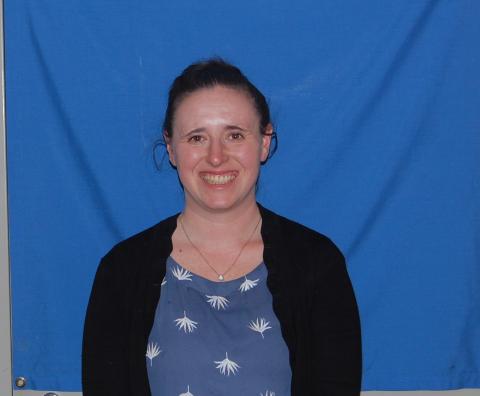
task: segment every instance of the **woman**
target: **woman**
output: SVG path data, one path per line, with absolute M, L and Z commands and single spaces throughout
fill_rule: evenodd
M 361 367 L 360 329 L 357 307 L 342 254 L 327 237 L 273 213 L 257 203 L 255 194 L 260 165 L 267 161 L 274 132 L 265 98 L 237 68 L 218 58 L 190 65 L 172 84 L 164 124 L 164 136 L 170 162 L 176 169 L 184 191 L 185 201 L 183 211 L 118 244 L 102 260 L 96 275 L 85 322 L 83 350 L 83 395 L 194 395 L 308 395 L 343 396 L 358 395 L 360 391 Z

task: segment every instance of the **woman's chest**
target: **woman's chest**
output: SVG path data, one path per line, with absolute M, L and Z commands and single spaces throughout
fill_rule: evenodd
M 262 264 L 242 278 L 234 281 L 217 283 L 198 277 L 169 259 L 167 263 L 167 273 L 162 286 L 161 296 L 148 342 L 146 360 L 150 383 L 153 395 L 165 394 L 210 395 L 289 395 L 291 374 L 287 347 L 281 333 L 280 324 L 272 309 L 272 297 L 266 285 L 266 267 Z

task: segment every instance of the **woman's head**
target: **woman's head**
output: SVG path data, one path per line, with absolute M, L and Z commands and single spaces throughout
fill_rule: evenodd
M 259 118 L 259 132 L 263 135 L 270 133 L 274 142 L 270 152 L 270 156 L 275 152 L 277 144 L 276 134 L 272 132 L 272 122 L 270 116 L 270 110 L 264 95 L 256 88 L 238 68 L 230 64 L 219 58 L 212 58 L 189 65 L 174 81 L 169 92 L 168 102 L 163 125 L 164 136 L 167 140 L 173 136 L 176 110 L 183 99 L 195 91 L 206 88 L 212 88 L 219 85 L 238 90 L 244 92 L 251 100 Z
M 191 65 L 176 79 L 171 87 L 164 125 L 164 136 L 170 161 L 176 168 L 185 193 L 186 205 L 209 210 L 223 210 L 255 204 L 255 188 L 261 164 L 265 162 L 269 155 L 273 133 L 268 106 L 264 97 L 237 68 L 219 59 L 214 59 Z

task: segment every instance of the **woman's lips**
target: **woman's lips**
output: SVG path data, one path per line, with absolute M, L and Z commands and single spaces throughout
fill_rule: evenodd
M 219 174 L 217 173 L 202 172 L 201 171 L 200 176 L 206 183 L 213 185 L 224 185 L 230 183 L 237 177 L 238 173 L 236 172 L 227 172 Z

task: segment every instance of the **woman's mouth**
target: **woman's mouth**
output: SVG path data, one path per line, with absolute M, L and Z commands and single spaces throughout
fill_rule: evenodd
M 219 175 L 220 174 L 202 173 L 200 176 L 203 180 L 209 184 L 214 185 L 222 185 L 227 184 L 233 181 L 237 176 L 237 174 L 232 172 L 232 173 L 223 174 Z

